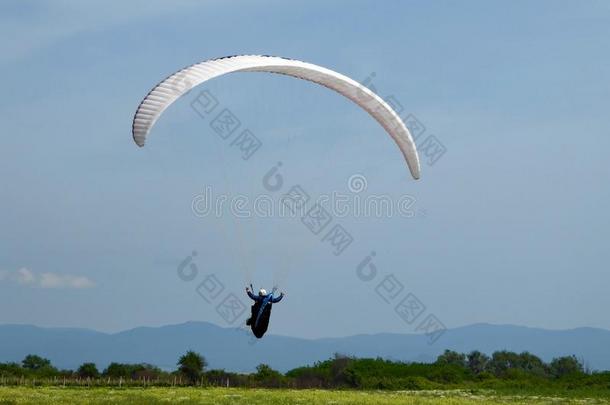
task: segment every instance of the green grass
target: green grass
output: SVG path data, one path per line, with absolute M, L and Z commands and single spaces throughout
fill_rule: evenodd
M 128 404 L 166 404 L 170 403 L 193 404 L 231 404 L 258 405 L 293 404 L 331 404 L 335 405 L 350 404 L 372 405 L 377 404 L 439 404 L 444 405 L 483 404 L 610 404 L 608 399 L 567 398 L 548 396 L 497 395 L 492 391 L 482 391 L 474 393 L 459 390 L 449 391 L 353 391 L 319 390 L 298 390 L 221 388 L 110 388 L 10 387 L 0 387 L 0 404 Z

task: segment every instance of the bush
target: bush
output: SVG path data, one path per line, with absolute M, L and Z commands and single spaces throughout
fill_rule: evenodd
M 84 363 L 79 367 L 77 371 L 77 375 L 81 378 L 95 378 L 99 377 L 99 372 L 95 364 L 93 363 Z

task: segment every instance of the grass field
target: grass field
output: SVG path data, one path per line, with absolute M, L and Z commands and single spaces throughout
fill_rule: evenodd
M 490 391 L 473 393 L 462 391 L 373 391 L 282 390 L 255 389 L 191 388 L 125 388 L 121 389 L 103 388 L 69 388 L 47 387 L 36 388 L 24 387 L 0 387 L 0 404 L 61 404 L 65 403 L 76 404 L 165 404 L 170 403 L 193 404 L 246 404 L 250 405 L 301 404 L 361 404 L 365 405 L 380 404 L 472 404 L 603 404 L 610 404 L 608 399 L 569 398 L 534 396 L 519 396 L 497 395 Z

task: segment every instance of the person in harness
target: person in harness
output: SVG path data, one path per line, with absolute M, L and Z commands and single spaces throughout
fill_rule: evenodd
M 252 284 L 250 287 L 246 287 L 246 291 L 248 295 L 254 302 L 251 308 L 251 316 L 245 323 L 250 326 L 254 335 L 258 338 L 261 339 L 267 330 L 271 312 L 272 304 L 277 303 L 282 300 L 285 294 L 282 291 L 279 296 L 275 297 L 274 296 L 276 289 L 275 287 L 271 293 L 267 294 L 266 290 L 262 289 L 259 290 L 258 296 L 252 292 Z

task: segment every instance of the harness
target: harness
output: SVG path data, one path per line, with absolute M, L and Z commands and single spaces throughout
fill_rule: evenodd
M 256 319 L 256 321 L 254 327 L 258 327 L 258 324 L 262 314 L 263 314 L 265 307 L 271 302 L 273 298 L 273 294 L 274 294 L 277 288 L 275 287 L 274 287 L 271 293 L 266 296 L 261 303 Z

